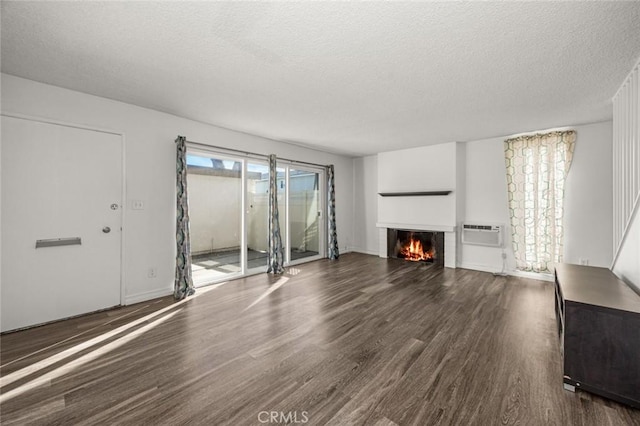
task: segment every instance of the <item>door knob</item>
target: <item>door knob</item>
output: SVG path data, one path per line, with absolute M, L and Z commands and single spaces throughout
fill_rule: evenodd
M 105 233 L 109 233 L 111 231 L 110 227 L 103 227 L 102 232 Z

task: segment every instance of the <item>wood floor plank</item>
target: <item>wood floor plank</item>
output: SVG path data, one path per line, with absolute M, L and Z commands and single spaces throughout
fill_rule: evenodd
M 562 389 L 562 362 L 559 352 L 551 283 L 460 269 L 440 268 L 425 264 L 351 253 L 336 261 L 322 260 L 295 266 L 279 277 L 262 274 L 198 290 L 196 296 L 178 304 L 169 297 L 81 317 L 0 336 L 0 376 L 6 380 L 1 390 L 0 419 L 1 424 L 50 424 L 259 425 L 269 415 L 282 424 L 304 419 L 312 425 L 541 424 L 640 425 L 640 411 L 584 392 L 570 393 Z
M 405 344 L 398 348 L 395 354 L 377 373 L 372 375 L 371 378 L 349 402 L 343 406 L 340 410 L 327 424 L 331 425 L 354 424 L 363 424 L 367 422 L 375 412 L 377 406 L 387 393 L 391 389 L 396 386 L 396 384 L 420 355 L 425 346 L 424 342 L 414 339 L 409 339 Z

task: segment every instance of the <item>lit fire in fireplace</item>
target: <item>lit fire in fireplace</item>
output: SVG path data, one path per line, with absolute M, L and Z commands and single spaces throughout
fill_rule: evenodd
M 418 239 L 411 237 L 409 242 L 405 246 L 401 248 L 399 253 L 401 258 L 402 257 L 407 260 L 414 261 L 428 260 L 433 259 L 434 255 L 434 251 L 433 249 L 426 251 L 424 251 L 422 244 Z

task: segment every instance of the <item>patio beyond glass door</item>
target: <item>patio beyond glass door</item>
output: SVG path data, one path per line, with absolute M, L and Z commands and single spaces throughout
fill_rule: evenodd
M 247 270 L 256 270 L 262 268 L 266 268 L 268 260 L 267 249 L 268 251 L 268 231 L 269 183 L 269 168 L 267 164 L 251 162 L 247 163 L 247 172 L 246 227 L 247 241 L 246 248 Z
M 242 201 L 243 196 L 242 173 L 243 161 L 220 157 L 215 155 L 197 152 L 187 154 L 187 179 L 189 204 L 192 268 L 194 284 L 198 285 L 219 281 L 243 274 L 240 248 L 242 244 Z
M 268 261 L 267 253 L 269 241 L 268 229 L 269 223 L 268 213 L 269 207 L 269 166 L 265 163 L 250 161 L 247 165 L 246 179 L 247 183 L 246 216 L 246 248 L 247 270 L 252 273 L 266 270 Z M 279 209 L 279 221 L 283 245 L 286 240 L 286 169 L 277 167 L 277 198 Z
M 267 270 L 269 237 L 269 168 L 267 162 L 259 159 L 209 152 L 205 149 L 189 148 L 187 159 L 187 179 L 189 203 L 192 268 L 193 279 L 197 287 Z M 325 252 L 326 227 L 322 225 L 324 220 L 324 170 L 295 166 L 286 162 L 278 162 L 276 181 L 280 228 L 283 245 L 285 266 L 322 258 Z
M 289 236 L 288 242 L 289 262 L 293 263 L 301 259 L 320 257 L 321 249 L 321 230 L 320 223 L 322 219 L 320 183 L 321 174 L 315 171 L 289 168 L 288 212 Z

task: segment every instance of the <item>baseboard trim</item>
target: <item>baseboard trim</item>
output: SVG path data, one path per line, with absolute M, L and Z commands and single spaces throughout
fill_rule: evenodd
M 553 282 L 554 278 L 552 274 L 539 273 L 519 271 L 517 270 L 507 270 L 505 273 L 510 276 L 533 279 L 544 281 Z M 482 265 L 463 263 L 458 264 L 459 269 L 460 268 L 492 273 L 500 273 L 501 271 L 496 268 L 493 268 L 487 265 Z
M 494 273 L 498 273 L 501 271 L 499 270 L 486 265 L 482 265 L 465 263 L 464 262 L 462 263 L 458 263 L 457 266 L 459 268 L 479 271 L 484 272 Z
M 161 289 L 144 292 L 126 296 L 124 305 L 129 305 L 167 296 L 173 294 L 173 289 L 164 288 L 166 289 Z
M 357 247 L 353 247 L 349 250 L 352 252 L 355 252 L 365 254 L 378 256 L 379 254 L 378 250 L 370 250 L 362 249 Z

